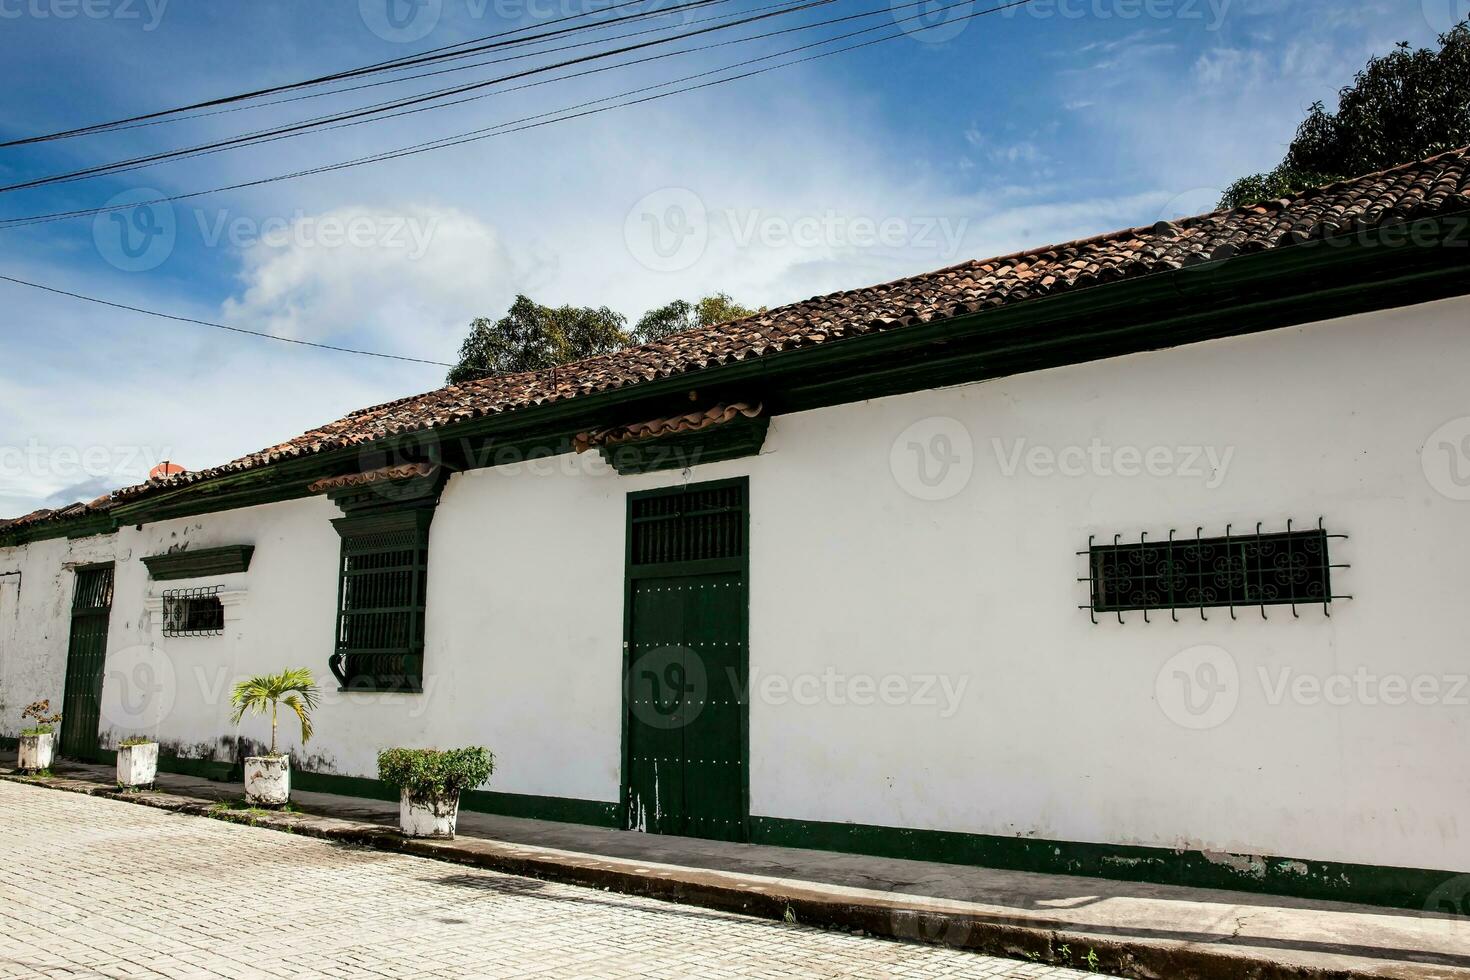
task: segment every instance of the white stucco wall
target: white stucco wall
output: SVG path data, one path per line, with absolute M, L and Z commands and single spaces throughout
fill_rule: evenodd
M 53 713 L 61 710 L 69 634 L 74 566 L 115 559 L 119 555 L 117 534 L 70 541 L 64 538 L 43 541 L 19 548 L 0 548 L 0 735 L 12 737 L 32 723 L 20 714 L 31 701 L 49 699 Z
M 1453 762 L 1470 734 L 1470 616 L 1470 500 L 1420 449 L 1445 423 L 1470 416 L 1470 300 L 1462 299 L 777 418 L 760 457 L 647 476 L 616 477 L 591 454 L 454 475 L 432 524 L 424 695 L 328 695 L 305 755 L 311 768 L 369 776 L 381 746 L 487 744 L 497 752 L 499 791 L 613 801 L 619 790 L 625 498 L 629 491 L 748 474 L 751 494 L 751 812 L 756 815 L 1470 871 L 1470 785 Z M 106 701 L 151 642 L 164 652 L 176 692 L 156 734 L 197 754 L 228 734 L 227 684 L 240 674 L 306 664 L 328 681 L 338 551 L 331 503 L 317 498 L 122 530 L 108 545 L 119 557 Z M 1252 609 L 1150 615 L 1090 622 L 1082 557 L 1089 537 L 1207 535 L 1316 523 L 1352 537 L 1332 542 L 1336 591 L 1354 594 L 1325 618 L 1320 607 Z M 65 542 L 0 551 L 0 571 L 27 567 L 19 612 L 0 583 L 0 699 L 13 706 L 39 694 L 59 701 L 65 646 Z M 145 599 L 165 587 L 219 583 L 247 593 L 224 637 L 161 640 Z M 251 571 L 229 580 L 150 583 L 138 558 L 186 541 L 193 547 L 254 543 Z M 1212 677 L 1229 687 L 1199 716 L 1184 709 L 1182 679 Z M 1082 467 L 1075 475 L 1049 471 L 1037 446 Z M 1434 696 L 1395 705 L 1396 678 Z M 1158 472 L 1124 476 L 1132 448 Z M 931 487 L 918 478 L 917 462 L 948 478 Z M 1078 454 L 1104 449 L 1105 469 Z M 259 718 L 241 731 L 264 739 Z

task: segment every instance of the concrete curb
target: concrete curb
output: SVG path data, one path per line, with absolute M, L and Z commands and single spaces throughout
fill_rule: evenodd
M 860 932 L 883 938 L 943 945 L 996 956 L 1146 980 L 1215 980 L 1219 978 L 1350 980 L 1407 976 L 1399 971 L 1328 970 L 1273 961 L 1248 948 L 1224 949 L 1214 945 L 1148 941 L 1131 938 L 1103 939 L 1049 928 L 1045 921 L 1016 916 L 978 915 L 957 903 L 901 897 L 872 898 L 804 882 L 607 858 L 472 837 L 446 841 L 413 840 L 380 825 L 306 813 L 227 809 L 214 802 L 153 790 L 127 791 L 93 781 L 60 776 L 31 776 L 0 770 L 0 779 L 355 845 L 461 864 L 520 876 L 611 891 L 815 927 Z M 1426 978 L 1465 975 L 1427 965 L 1411 975 Z

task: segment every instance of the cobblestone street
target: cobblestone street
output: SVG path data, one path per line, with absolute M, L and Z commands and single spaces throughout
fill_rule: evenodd
M 1080 978 L 1088 974 L 936 948 L 804 928 L 364 849 L 8 782 L 0 784 L 0 977 L 553 977 L 563 978 L 805 977 L 959 977 Z

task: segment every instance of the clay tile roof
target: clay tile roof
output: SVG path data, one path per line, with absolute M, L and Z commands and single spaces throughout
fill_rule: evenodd
M 579 454 L 597 446 L 619 444 L 649 438 L 698 431 L 722 424 L 739 417 L 754 418 L 761 414 L 763 406 L 759 404 L 752 406 L 742 401 L 726 405 L 717 405 L 707 410 L 581 433 L 574 437 L 574 447 Z
M 660 378 L 691 374 L 727 363 L 986 310 L 1068 291 L 1171 270 L 1240 253 L 1275 249 L 1346 230 L 1470 209 L 1470 146 L 1412 163 L 1306 191 L 1282 200 L 1140 227 L 1000 257 L 976 260 L 883 284 L 816 297 L 737 320 L 678 333 L 656 341 L 564 365 L 552 371 L 528 372 L 474 380 L 362 409 L 285 442 L 213 468 L 187 472 L 116 491 L 111 499 L 116 503 L 291 459 L 368 443 L 383 438 L 618 389 Z M 64 509 L 37 519 L 55 521 Z
M 342 475 L 318 480 L 309 484 L 307 490 L 312 493 L 321 493 L 333 490 L 369 485 L 375 483 L 410 479 L 429 475 L 438 468 L 436 464 L 422 463 L 407 463 L 402 465 L 387 466 L 363 472 Z

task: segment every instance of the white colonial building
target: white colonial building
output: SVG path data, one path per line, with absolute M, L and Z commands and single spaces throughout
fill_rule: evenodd
M 0 731 L 13 736 L 31 699 L 63 703 L 62 752 L 96 760 L 127 735 L 155 735 L 170 769 L 228 778 L 265 732 L 230 723 L 229 686 L 243 676 L 308 665 L 327 688 L 310 744 L 291 744 L 298 786 L 379 796 L 374 757 L 382 747 L 486 744 L 497 754 L 497 775 L 470 807 L 639 830 L 1168 882 L 1182 881 L 1422 908 L 1446 878 L 1470 872 L 1470 614 L 1470 172 L 1463 150 L 1284 201 L 997 258 L 803 303 L 545 372 L 467 383 L 366 410 L 234 463 L 130 487 L 101 500 L 0 525 Z

